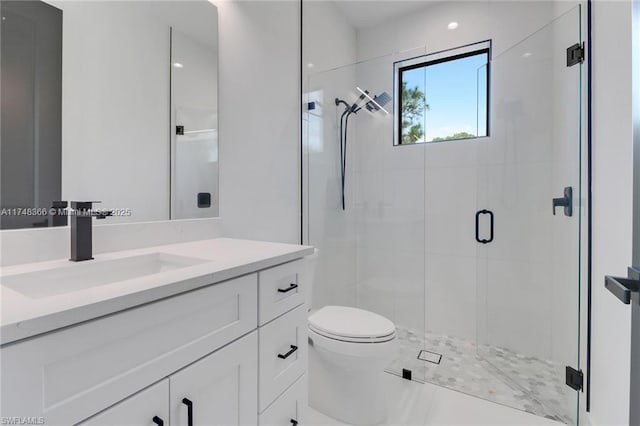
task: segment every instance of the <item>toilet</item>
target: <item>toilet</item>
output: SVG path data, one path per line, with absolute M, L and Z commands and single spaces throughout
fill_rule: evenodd
M 309 405 L 318 411 L 342 422 L 355 425 L 376 425 L 384 422 L 388 411 L 384 386 L 384 370 L 393 360 L 397 351 L 396 331 L 394 323 L 381 315 L 358 308 L 342 306 L 326 306 L 310 312 L 308 319 L 309 357 Z M 307 302 L 310 307 L 312 286 L 307 293 Z M 315 263 L 315 253 L 309 261 Z M 309 265 L 312 272 L 314 265 Z

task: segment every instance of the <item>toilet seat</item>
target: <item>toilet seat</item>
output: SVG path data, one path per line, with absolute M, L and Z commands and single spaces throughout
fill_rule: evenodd
M 340 306 L 326 306 L 317 311 L 310 316 L 308 320 L 308 326 L 311 331 L 330 339 L 352 343 L 382 343 L 392 341 L 395 337 L 395 325 L 390 320 L 380 315 L 364 310 L 356 308 Z

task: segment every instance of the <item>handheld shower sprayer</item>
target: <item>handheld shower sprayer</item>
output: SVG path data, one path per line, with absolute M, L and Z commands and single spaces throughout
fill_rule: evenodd
M 349 117 L 353 114 L 357 114 L 363 108 L 372 113 L 375 113 L 381 110 L 386 114 L 390 114 L 383 107 L 391 100 L 391 96 L 387 92 L 383 92 L 377 95 L 372 98 L 367 90 L 363 90 L 358 87 L 356 88 L 360 93 L 354 104 L 350 104 L 344 100 L 337 98 L 334 100 L 336 106 L 344 105 L 345 108 L 340 118 L 340 139 L 341 183 L 341 196 L 342 210 L 346 210 L 345 199 L 346 163 L 348 124 Z M 368 100 L 363 106 L 360 106 L 360 102 Z

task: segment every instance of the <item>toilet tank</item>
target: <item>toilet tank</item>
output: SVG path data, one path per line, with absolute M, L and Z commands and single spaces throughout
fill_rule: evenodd
M 305 301 L 307 305 L 307 309 L 311 310 L 312 307 L 313 295 L 315 284 L 315 272 L 318 256 L 318 250 L 316 247 L 313 254 L 303 257 L 304 266 L 301 272 L 304 276 L 302 278 L 301 282 L 307 283 L 307 287 L 305 295 Z

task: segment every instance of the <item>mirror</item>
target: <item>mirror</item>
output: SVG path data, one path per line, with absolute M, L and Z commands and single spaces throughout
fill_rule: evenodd
M 0 229 L 66 225 L 67 221 L 59 200 L 100 200 L 99 208 L 114 211 L 108 223 L 211 217 L 217 216 L 219 209 L 218 189 L 217 8 L 206 0 L 153 2 L 145 1 L 114 2 L 110 1 L 3 1 L 1 5 L 1 76 L 0 203 Z

